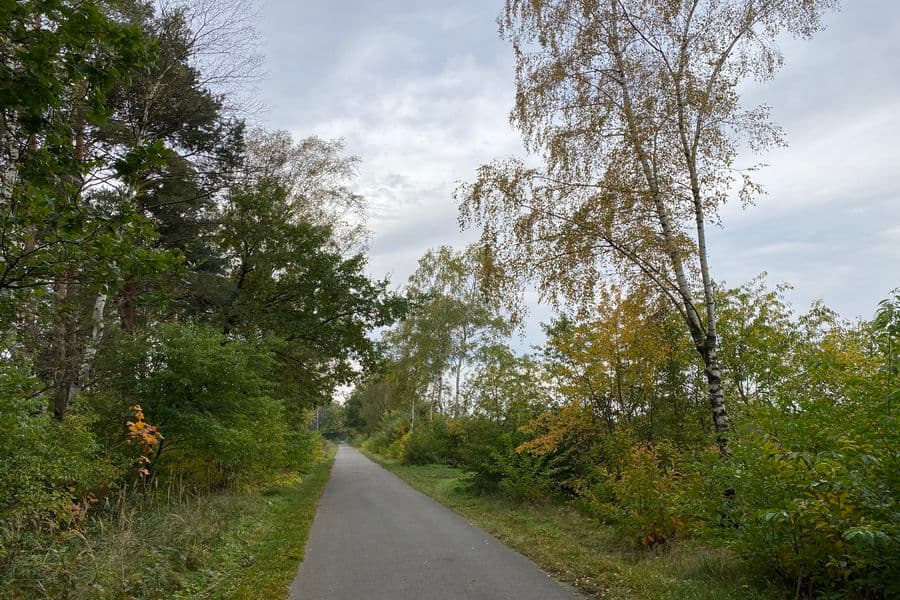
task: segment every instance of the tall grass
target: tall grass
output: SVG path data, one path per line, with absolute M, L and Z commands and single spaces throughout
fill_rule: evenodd
M 42 523 L 7 523 L 0 531 L 0 598 L 21 600 L 69 598 L 75 600 L 126 598 L 146 599 L 171 598 L 242 597 L 235 582 L 270 558 L 279 562 L 279 587 L 285 591 L 301 556 L 297 553 L 286 563 L 281 556 L 269 556 L 266 540 L 275 530 L 289 529 L 290 543 L 301 548 L 312 517 L 318 496 L 327 479 L 331 456 L 320 456 L 303 475 L 295 475 L 258 489 L 229 489 L 200 494 L 178 480 L 150 489 L 124 490 L 98 501 L 82 522 L 61 530 Z M 223 593 L 223 587 L 228 587 L 234 594 Z

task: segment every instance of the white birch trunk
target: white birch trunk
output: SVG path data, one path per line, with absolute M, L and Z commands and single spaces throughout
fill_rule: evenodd
M 3 162 L 0 174 L 0 206 L 7 205 L 11 200 L 18 173 L 17 169 L 19 158 L 18 142 L 16 136 L 18 121 L 14 111 L 10 110 L 9 112 L 0 113 L 0 158 Z M 6 69 L 11 73 L 15 71 L 13 60 L 12 44 L 10 40 L 3 39 L 0 49 L 5 57 Z
M 0 206 L 7 205 L 11 201 L 18 174 L 19 149 L 15 133 L 16 122 L 14 117 L 7 115 L 0 115 L 0 152 L 4 162 L 2 173 L 0 177 Z
M 77 376 L 69 388 L 67 405 L 71 405 L 81 392 L 90 376 L 93 364 L 104 329 L 104 313 L 107 300 L 107 294 L 98 294 L 95 300 L 92 316 L 92 329 L 91 336 L 86 344 Z
M 713 287 L 709 271 L 705 235 L 704 214 L 696 168 L 696 153 L 687 146 L 683 120 L 679 123 L 690 176 L 704 297 L 706 324 L 704 325 L 692 301 L 692 293 L 675 239 L 672 218 L 666 206 L 639 129 L 632 105 L 629 82 L 626 78 L 627 69 L 620 43 L 617 25 L 620 4 L 615 0 L 609 0 L 613 17 L 610 32 L 610 47 L 619 69 L 619 83 L 622 93 L 622 105 L 630 141 L 636 153 L 645 179 L 652 195 L 663 236 L 664 249 L 670 260 L 676 282 L 676 289 L 684 304 L 683 315 L 696 347 L 704 363 L 711 409 L 720 452 L 727 455 L 727 434 L 729 427 L 724 401 L 724 393 L 721 383 L 721 373 L 717 355 L 716 317 Z

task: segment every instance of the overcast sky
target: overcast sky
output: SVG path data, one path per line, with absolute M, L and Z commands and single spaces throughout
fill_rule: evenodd
M 345 139 L 349 152 L 363 159 L 357 187 L 370 203 L 370 273 L 402 284 L 426 249 L 447 243 L 459 247 L 476 238 L 478 232 L 459 232 L 452 192 L 458 181 L 471 179 L 477 166 L 492 159 L 522 153 L 518 134 L 508 124 L 507 114 L 513 103 L 513 64 L 510 46 L 498 39 L 495 19 L 503 0 L 262 0 L 260 27 L 268 74 L 260 86 L 267 112 L 261 117 L 266 127 L 289 130 L 297 137 L 312 135 Z M 878 300 L 900 283 L 900 2 L 895 0 L 847 0 L 843 9 L 827 18 L 828 28 L 810 41 L 783 43 L 787 65 L 769 84 L 745 86 L 745 105 L 767 103 L 788 137 L 789 147 L 765 154 L 766 167 L 760 178 L 769 193 L 746 211 L 735 201 L 723 211 L 723 227 L 711 233 L 711 263 L 716 279 L 737 285 L 766 270 L 770 283 L 787 282 L 795 286 L 789 297 L 799 309 L 820 298 L 847 317 L 870 317 Z M 538 342 L 536 322 L 550 313 L 536 307 L 527 338 Z

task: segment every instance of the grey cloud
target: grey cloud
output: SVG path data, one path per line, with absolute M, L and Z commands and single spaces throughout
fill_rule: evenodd
M 503 1 L 465 0 L 447 3 L 412 0 L 352 0 L 339 5 L 322 0 L 270 0 L 264 6 L 262 32 L 267 48 L 270 77 L 262 86 L 264 100 L 271 106 L 267 125 L 307 134 L 346 138 L 348 150 L 363 158 L 357 190 L 370 200 L 371 253 L 370 270 L 376 277 L 390 271 L 397 283 L 408 275 L 425 249 L 445 243 L 461 246 L 476 232 L 458 232 L 452 194 L 456 181 L 471 179 L 479 163 L 522 152 L 520 140 L 506 120 L 514 97 L 511 48 L 497 38 L 495 19 Z M 829 28 L 810 41 L 783 40 L 786 65 L 773 82 L 745 85 L 745 104 L 767 103 L 791 144 L 761 156 L 741 155 L 741 164 L 769 162 L 759 177 L 769 192 L 747 211 L 734 202 L 723 210 L 724 229 L 712 233 L 713 266 L 718 278 L 736 285 L 767 269 L 773 282 L 787 280 L 795 286 L 790 298 L 802 307 L 818 297 L 847 315 L 870 315 L 875 302 L 900 283 L 900 237 L 900 151 L 900 3 L 889 0 L 849 0 L 842 11 L 828 17 Z M 539 337 L 538 320 L 546 320 L 551 311 L 537 306 L 525 336 L 534 343 Z

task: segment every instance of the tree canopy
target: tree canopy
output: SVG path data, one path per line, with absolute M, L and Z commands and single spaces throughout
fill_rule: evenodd
M 836 4 L 830 0 L 803 2 L 761 2 L 753 0 L 666 2 L 655 1 L 508 0 L 500 20 L 501 34 L 512 43 L 516 59 L 516 102 L 510 116 L 529 150 L 541 156 L 543 167 L 535 168 L 516 158 L 481 166 L 476 181 L 460 187 L 461 224 L 481 227 L 489 281 L 501 297 L 514 300 L 521 281 L 536 281 L 545 300 L 567 299 L 583 306 L 595 299 L 597 289 L 612 277 L 631 285 L 647 282 L 671 302 L 686 323 L 694 345 L 705 364 L 713 421 L 724 453 L 729 426 L 721 384 L 714 282 L 707 249 L 706 226 L 717 221 L 717 209 L 726 201 L 735 181 L 734 163 L 739 142 L 758 150 L 782 142 L 779 130 L 769 122 L 767 107 L 743 109 L 737 87 L 748 78 L 770 79 L 782 61 L 776 42 L 781 32 L 808 37 L 821 27 L 821 14 Z M 748 203 L 760 189 L 751 178 L 753 166 L 740 170 L 741 198 Z

